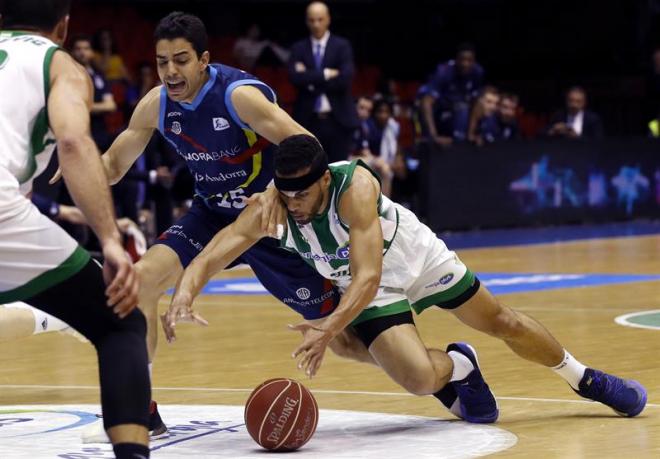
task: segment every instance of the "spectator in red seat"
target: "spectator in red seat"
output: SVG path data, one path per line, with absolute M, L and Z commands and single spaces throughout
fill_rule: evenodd
M 485 143 L 490 143 L 496 140 L 498 128 L 498 121 L 496 115 L 500 97 L 498 90 L 492 86 L 486 86 L 482 91 L 473 108 L 470 117 L 468 133 L 468 140 L 481 147 Z
M 602 122 L 599 115 L 587 109 L 587 96 L 585 90 L 577 85 L 568 90 L 566 94 L 566 108 L 561 110 L 551 118 L 547 134 L 553 137 L 597 139 L 602 138 L 604 134 Z
M 353 156 L 362 156 L 370 153 L 369 148 L 369 121 L 371 117 L 373 109 L 373 101 L 368 96 L 362 96 L 358 98 L 356 105 L 356 109 L 360 125 L 355 130 L 352 151 Z M 368 150 L 365 152 L 362 150 Z
M 496 115 L 498 123 L 498 134 L 495 138 L 502 140 L 508 140 L 517 139 L 519 136 L 519 130 L 517 118 L 517 112 L 519 104 L 519 98 L 517 95 L 510 93 L 501 93 L 498 107 Z

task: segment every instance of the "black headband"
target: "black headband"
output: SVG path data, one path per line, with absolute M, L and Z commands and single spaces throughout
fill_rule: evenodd
M 323 176 L 325 172 L 328 168 L 327 161 L 318 161 L 313 163 L 309 172 L 302 176 L 291 178 L 282 178 L 275 175 L 274 181 L 276 188 L 280 191 L 301 191 L 307 189 Z

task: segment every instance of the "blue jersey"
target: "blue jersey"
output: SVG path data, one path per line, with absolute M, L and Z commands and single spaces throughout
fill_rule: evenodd
M 273 90 L 255 77 L 240 70 L 225 65 L 213 64 L 208 67 L 209 78 L 192 103 L 170 101 L 164 86 L 161 91 L 159 125 L 159 130 L 185 161 L 195 181 L 195 193 L 204 199 L 208 207 L 214 211 L 228 215 L 237 215 L 246 205 L 246 198 L 253 193 L 263 191 L 273 177 L 273 145 L 259 136 L 239 118 L 231 102 L 231 92 L 241 85 L 252 85 L 261 90 L 268 99 L 275 103 L 276 97 Z

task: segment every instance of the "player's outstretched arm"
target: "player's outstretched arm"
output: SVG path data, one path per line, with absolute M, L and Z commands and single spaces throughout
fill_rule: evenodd
M 350 324 L 374 298 L 378 290 L 382 271 L 383 255 L 383 237 L 377 209 L 377 205 L 380 188 L 376 180 L 361 168 L 357 168 L 352 183 L 339 202 L 339 216 L 350 228 L 350 251 L 349 260 L 352 279 L 351 283 L 341 298 L 339 305 L 327 318 L 320 327 L 311 327 L 305 323 L 291 328 L 304 332 L 303 342 L 293 353 L 294 358 L 300 354 L 304 354 L 298 365 L 311 377 L 315 375 L 321 364 L 325 349 L 329 342 Z
M 257 133 L 273 143 L 278 144 L 286 138 L 292 135 L 302 134 L 313 135 L 294 120 L 281 108 L 276 104 L 268 100 L 260 90 L 253 86 L 245 85 L 237 87 L 231 94 L 231 99 L 237 114 L 242 121 L 247 124 Z
M 110 183 L 114 185 L 125 175 L 136 160 L 143 152 L 158 126 L 160 103 L 161 85 L 154 88 L 141 99 L 131 117 L 128 127 L 117 137 L 108 150 L 102 157 L 103 163 Z
M 128 314 L 137 304 L 138 279 L 131 262 L 121 246 L 119 231 L 115 222 L 114 210 L 107 180 L 96 146 L 90 134 L 90 117 L 89 112 L 92 101 L 92 88 L 91 81 L 84 69 L 74 62 L 70 56 L 62 52 L 56 52 L 50 67 L 51 87 L 48 99 L 49 124 L 57 140 L 59 163 L 69 191 L 74 201 L 83 213 L 99 239 L 105 257 L 104 274 L 107 285 L 108 306 L 114 306 L 114 311 L 122 317 Z
M 175 328 L 177 321 L 190 321 L 204 325 L 208 325 L 206 321 L 192 310 L 192 302 L 212 276 L 225 268 L 266 234 L 261 231 L 260 221 L 261 217 L 261 207 L 258 203 L 247 207 L 232 224 L 226 227 L 215 236 L 185 270 L 178 284 L 171 304 L 168 310 L 161 318 L 162 325 L 168 342 L 175 341 Z

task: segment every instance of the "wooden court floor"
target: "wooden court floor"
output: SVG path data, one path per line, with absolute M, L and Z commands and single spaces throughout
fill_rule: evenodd
M 648 407 L 638 418 L 624 420 L 602 405 L 584 402 L 551 371 L 519 359 L 502 343 L 462 326 L 450 313 L 429 309 L 416 320 L 425 343 L 442 348 L 456 339 L 468 341 L 478 349 L 483 372 L 499 400 L 501 415 L 497 425 L 519 437 L 517 445 L 495 456 L 518 458 L 660 458 L 660 331 L 625 327 L 614 323 L 615 316 L 642 310 L 660 309 L 660 282 L 631 283 L 500 295 L 504 302 L 539 319 L 573 355 L 589 366 L 639 380 L 649 390 Z M 162 338 L 154 369 L 154 398 L 162 404 L 243 404 L 249 392 L 226 392 L 221 389 L 250 389 L 269 377 L 290 377 L 303 379 L 289 356 L 300 338 L 285 326 L 298 320 L 297 315 L 267 296 L 206 296 L 199 299 L 196 307 L 211 324 L 207 329 L 186 325 L 179 327 L 179 340 L 170 346 Z M 61 388 L 55 386 L 86 386 L 98 384 L 95 357 L 90 346 L 53 333 L 0 345 L 0 405 L 47 403 L 98 403 L 98 390 Z M 660 274 L 660 235 L 459 251 L 462 260 L 476 272 Z M 432 397 L 409 397 L 376 368 L 346 361 L 328 353 L 318 377 L 305 383 L 315 394 L 321 408 L 408 414 L 453 419 Z M 234 271 L 226 276 L 246 276 Z

